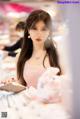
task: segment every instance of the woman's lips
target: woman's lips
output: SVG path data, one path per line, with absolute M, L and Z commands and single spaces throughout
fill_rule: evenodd
M 42 40 L 38 38 L 35 40 L 40 41 Z

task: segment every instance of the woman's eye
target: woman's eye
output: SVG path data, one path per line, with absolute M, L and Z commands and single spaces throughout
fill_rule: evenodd
M 43 28 L 39 31 L 47 31 L 47 28 Z M 33 27 L 32 30 L 39 30 L 35 27 Z

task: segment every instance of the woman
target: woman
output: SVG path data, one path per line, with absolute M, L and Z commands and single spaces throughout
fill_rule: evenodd
M 54 44 L 52 40 L 52 21 L 48 13 L 42 10 L 36 10 L 38 11 L 33 11 L 27 19 L 26 22 L 25 30 L 24 34 L 24 38 L 22 48 L 17 65 L 17 70 L 18 78 L 23 84 L 28 86 L 32 86 L 36 87 L 37 81 L 38 78 L 47 67 L 55 67 L 59 68 L 59 70 L 58 74 L 61 74 L 61 69 L 59 63 L 58 55 Z M 31 76 L 28 74 L 29 72 L 31 75 Z M 33 72 L 35 69 L 35 73 Z M 36 80 L 33 80 L 34 78 Z M 31 73 L 32 71 L 32 75 Z M 34 76 L 35 74 L 35 78 Z M 31 79 L 32 77 L 33 79 Z
M 62 73 L 61 68 L 59 62 L 59 60 L 57 50 L 54 43 L 52 39 L 52 31 L 53 33 L 52 26 L 52 21 L 50 15 L 46 12 L 42 10 L 35 10 L 37 11 L 33 11 L 29 16 L 26 21 L 26 24 L 24 34 L 24 38 L 21 51 L 20 54 L 17 64 L 17 72 L 18 82 L 26 86 L 30 89 L 30 93 L 29 96 L 33 99 L 39 99 L 45 102 L 60 102 L 61 100 L 61 96 L 59 95 L 56 95 L 59 94 L 60 92 L 60 86 L 62 84 L 57 84 L 61 82 L 59 80 L 58 83 L 54 81 L 49 82 L 51 81 L 48 79 L 53 79 L 51 78 L 57 79 L 61 79 L 59 78 Z M 57 88 L 59 93 L 58 92 L 54 97 L 52 90 L 57 90 Z M 51 91 L 50 93 L 49 91 L 50 89 L 51 88 L 51 84 L 53 84 Z M 37 89 L 37 91 L 34 90 L 34 88 Z M 46 98 L 45 99 L 43 95 L 45 95 Z M 49 93 L 46 94 L 46 92 L 49 92 Z M 49 87 L 49 90 L 45 90 L 48 89 Z M 57 75 L 56 76 L 56 77 L 53 76 Z M 47 81 L 48 83 L 48 84 L 46 83 Z M 54 84 L 57 83 L 56 85 Z M 44 80 L 44 84 L 43 82 Z M 33 88 L 31 88 L 32 86 Z M 41 91 L 41 95 L 40 93 Z
M 21 51 L 18 59 L 17 66 L 17 74 L 18 82 L 28 87 L 32 87 L 37 88 L 38 82 L 38 80 L 43 73 L 50 67 L 51 67 L 51 70 L 53 66 L 53 71 L 50 72 L 54 73 L 51 75 L 54 76 L 55 72 L 54 68 L 55 69 L 58 68 L 57 75 L 60 75 L 61 73 L 61 68 L 59 64 L 59 60 L 57 52 L 54 44 L 52 38 L 52 21 L 50 15 L 46 12 L 42 10 L 35 10 L 37 11 L 33 11 L 29 16 L 26 21 L 26 24 L 24 33 L 24 37 Z M 11 78 L 10 80 L 2 81 L 3 83 L 12 81 Z
M 51 79 L 56 79 L 57 76 L 58 78 L 60 74 L 61 76 L 61 68 L 59 64 L 59 60 L 58 56 L 54 43 L 52 39 L 52 21 L 50 15 L 46 12 L 42 10 L 35 10 L 37 11 L 33 11 L 28 17 L 26 21 L 26 24 L 24 33 L 24 37 L 21 51 L 18 59 L 17 66 L 17 74 L 18 82 L 26 86 L 30 89 L 28 93 L 30 95 L 27 95 L 31 98 L 36 100 L 36 99 L 46 103 L 46 102 L 49 103 L 60 103 L 61 99 L 61 97 L 59 94 L 60 89 L 58 85 L 56 85 L 56 81 L 54 84 L 54 81 Z M 63 111 L 61 113 L 61 109 L 60 112 L 61 115 L 62 113 L 63 117 L 61 119 L 66 119 L 66 116 L 64 117 Z M 57 92 L 55 93 L 51 92 L 54 90 L 57 90 Z M 59 117 L 55 119 L 59 119 L 61 117 Z M 46 91 L 49 93 L 45 94 L 46 92 Z M 24 93 L 26 94 L 26 90 Z M 45 81 L 42 80 L 46 79 L 45 80 Z M 45 98 L 43 96 L 45 95 Z M 49 81 L 50 78 L 50 83 Z M 55 108 L 58 109 L 60 108 Z M 58 82 L 57 84 L 59 84 Z M 32 87 L 34 88 L 31 88 Z M 57 89 L 58 87 L 58 90 Z

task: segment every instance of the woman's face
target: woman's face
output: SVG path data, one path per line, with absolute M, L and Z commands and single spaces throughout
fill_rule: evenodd
M 28 31 L 31 38 L 33 42 L 44 42 L 48 37 L 50 33 L 50 30 L 48 29 L 43 21 L 38 21 L 33 28 L 32 28 Z

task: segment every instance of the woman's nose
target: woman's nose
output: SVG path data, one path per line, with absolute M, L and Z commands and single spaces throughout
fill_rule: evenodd
M 38 30 L 37 33 L 37 35 L 42 35 L 42 31 Z

